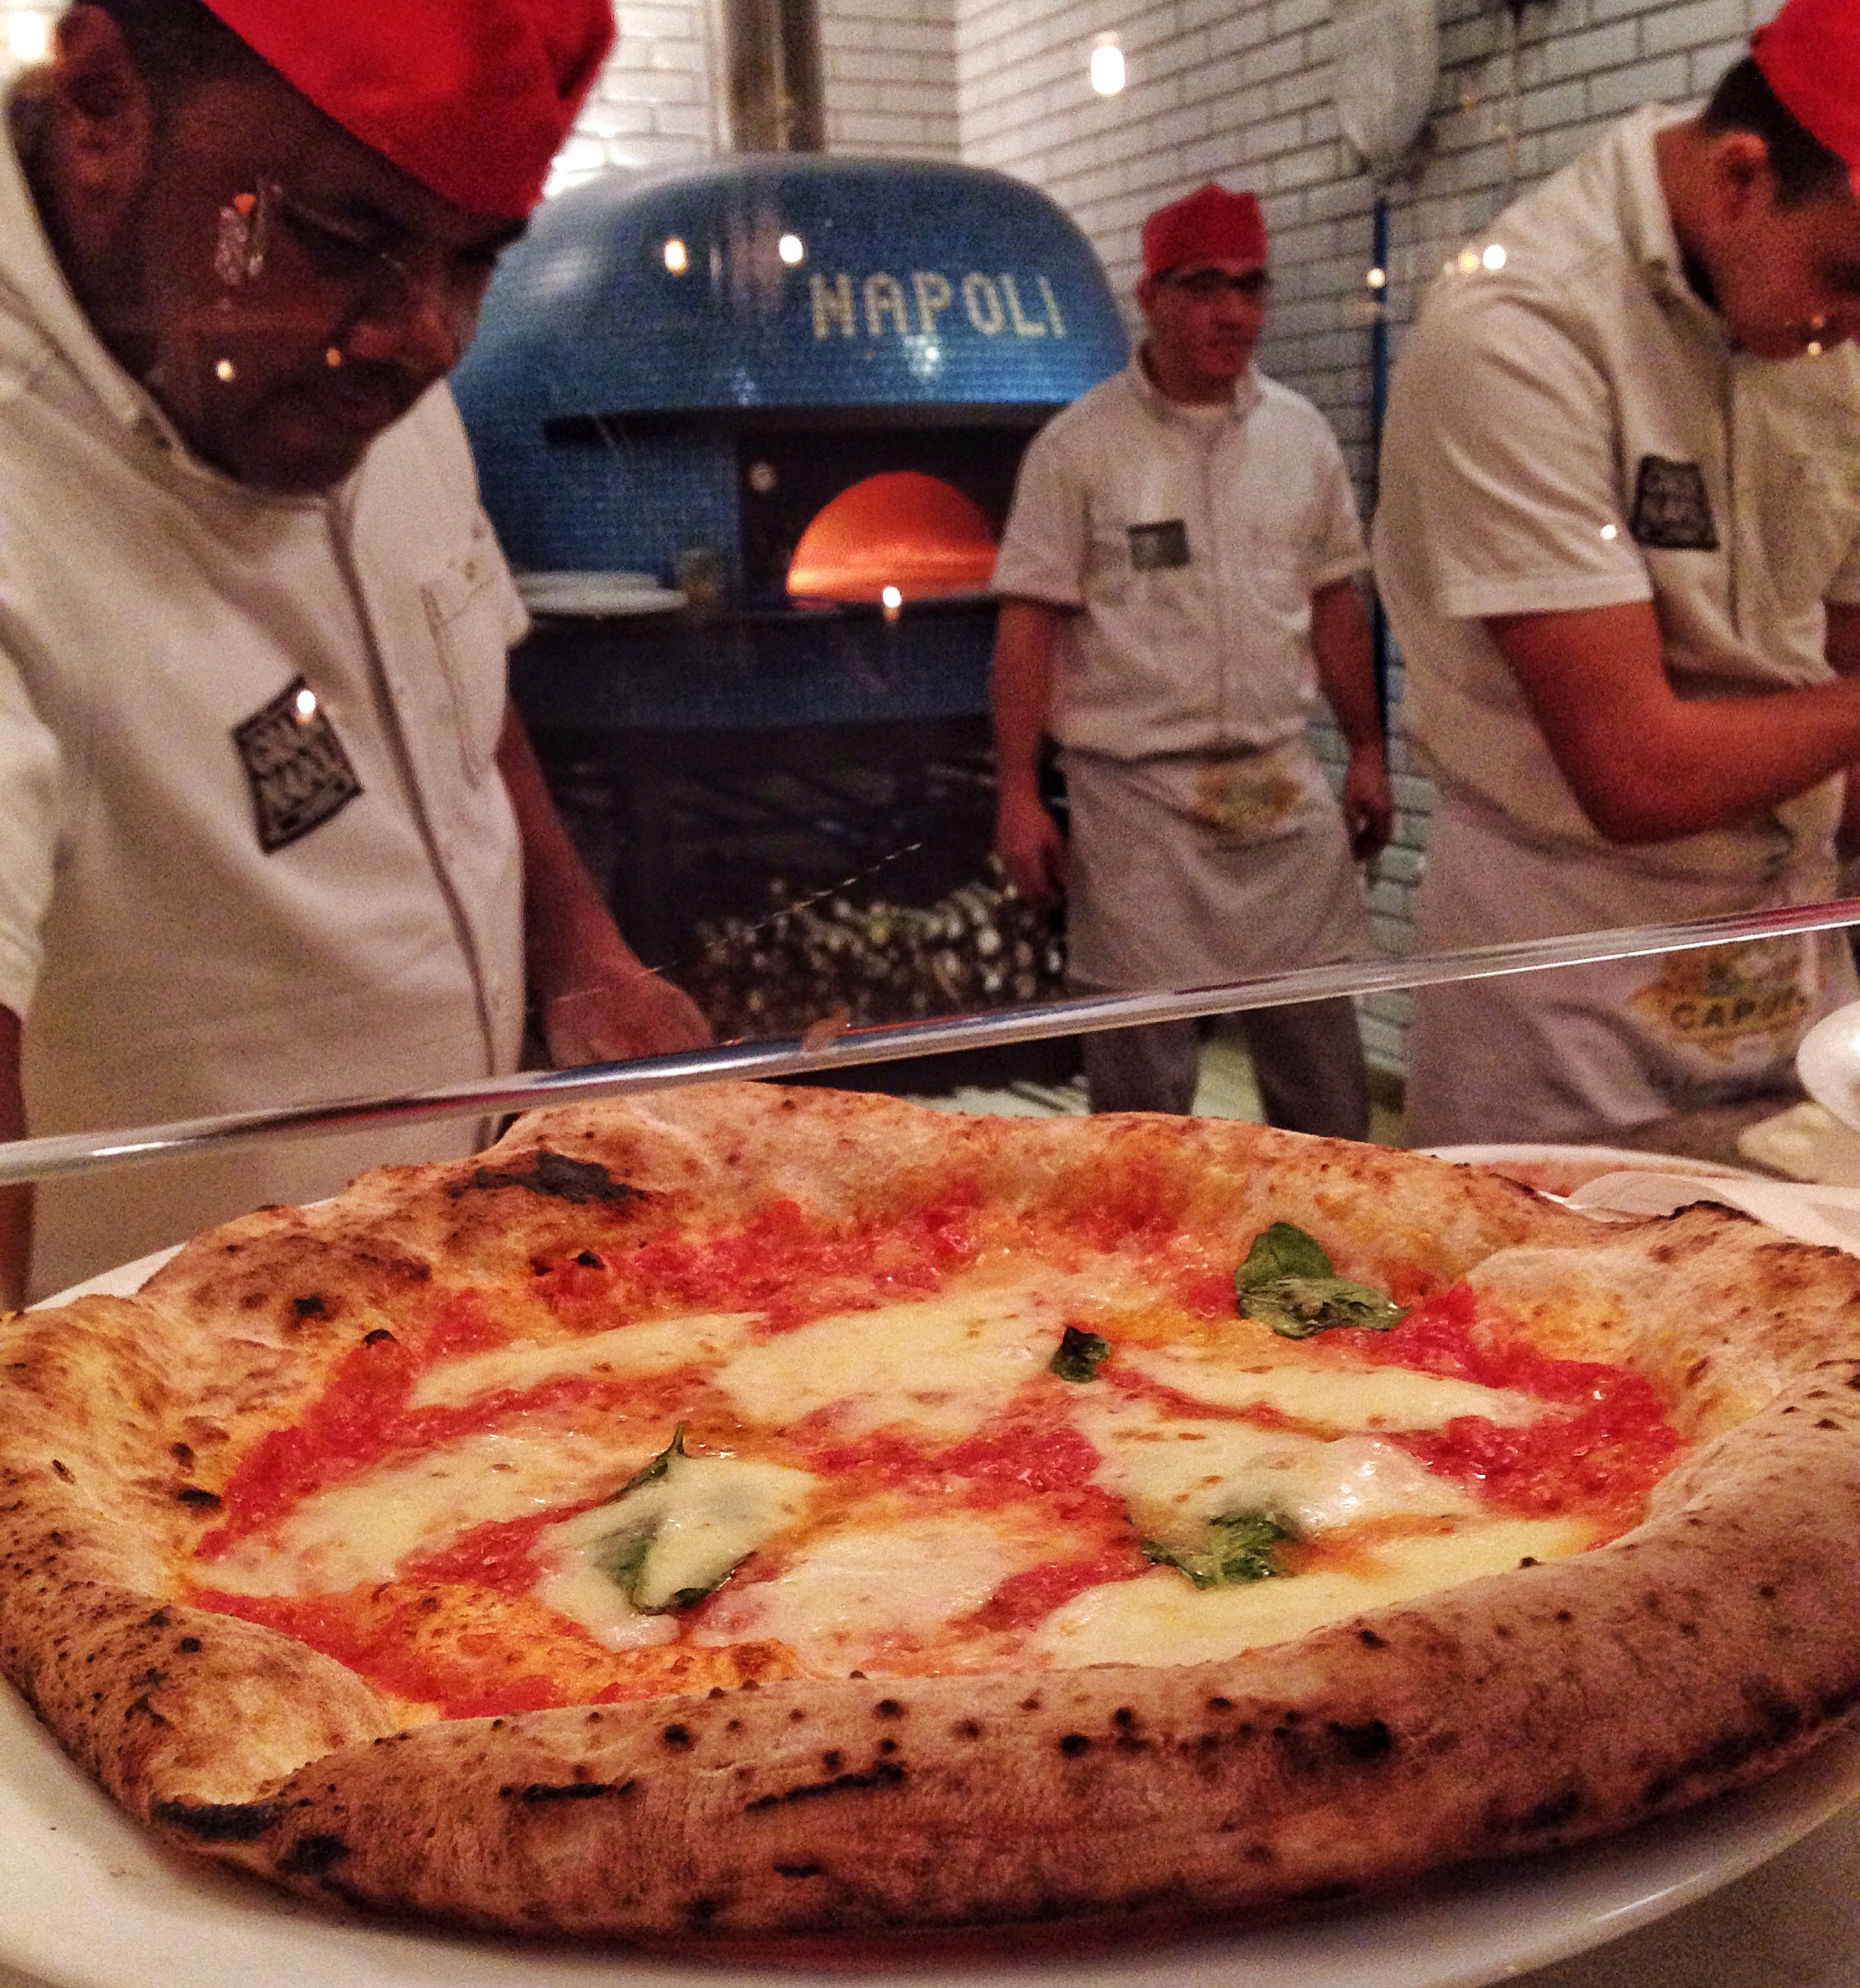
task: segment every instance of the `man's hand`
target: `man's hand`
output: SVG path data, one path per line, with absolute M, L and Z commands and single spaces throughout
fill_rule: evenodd
M 1387 847 L 1392 831 L 1394 806 L 1380 739 L 1356 746 L 1350 752 L 1342 794 L 1342 810 L 1349 834 L 1352 854 L 1358 860 L 1369 860 Z
M 613 1060 L 706 1046 L 713 1039 L 710 1026 L 687 995 L 643 965 L 623 940 L 599 891 L 580 860 L 559 820 L 522 725 L 513 708 L 507 715 L 498 761 L 517 819 L 523 852 L 526 968 L 532 990 L 541 1005 L 545 1038 L 552 1057 L 561 1065 Z
M 995 846 L 1012 881 L 1025 898 L 1037 905 L 1052 905 L 1063 894 L 1068 851 L 1058 825 L 1039 796 L 1041 749 L 1049 709 L 1055 647 L 1066 611 L 1040 601 L 1009 597 L 1001 607 L 991 681 L 991 704 L 998 791 Z
M 1052 905 L 1063 894 L 1067 874 L 1068 849 L 1055 820 L 1036 794 L 1018 789 L 1001 794 L 997 813 L 994 844 L 1011 880 L 1024 897 L 1036 905 Z
M 542 1013 L 545 1038 L 552 1060 L 559 1067 L 569 1067 L 703 1048 L 712 1043 L 712 1031 L 695 1003 L 678 988 L 643 966 L 613 981 L 572 991 L 545 1000 Z

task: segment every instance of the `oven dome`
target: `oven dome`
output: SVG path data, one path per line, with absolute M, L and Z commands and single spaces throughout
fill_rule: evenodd
M 1108 281 L 1085 236 L 1040 191 L 1001 173 L 940 162 L 785 155 L 742 155 L 647 175 L 607 174 L 543 205 L 525 237 L 505 255 L 487 299 L 478 339 L 455 379 L 463 406 L 518 403 L 533 421 L 648 411 L 1012 403 L 1049 407 L 1068 402 L 1124 363 L 1126 338 Z
M 672 579 L 687 552 L 720 558 L 731 589 L 757 597 L 777 592 L 800 523 L 787 512 L 805 487 L 807 515 L 851 482 L 880 470 L 918 470 L 953 481 L 982 505 L 994 527 L 1025 439 L 1050 414 L 1122 366 L 1128 343 L 1108 280 L 1085 235 L 1044 193 L 1001 173 L 938 162 L 798 155 L 740 155 L 650 174 L 609 174 L 547 202 L 501 262 L 486 299 L 479 334 L 452 383 L 474 448 L 485 505 L 514 563 L 537 570 L 644 570 Z

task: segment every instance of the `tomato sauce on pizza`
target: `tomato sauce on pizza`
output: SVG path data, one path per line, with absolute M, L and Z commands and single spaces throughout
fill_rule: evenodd
M 525 1290 L 456 1290 L 349 1349 L 293 1422 L 258 1436 L 231 1472 L 193 1563 L 192 1601 L 296 1635 L 428 1718 L 606 1703 L 751 1680 L 1194 1661 L 1286 1639 L 1379 1604 L 1595 1546 L 1630 1526 L 1682 1446 L 1649 1381 L 1625 1368 L 1546 1356 L 1462 1283 L 1429 1290 L 1424 1273 L 1389 1276 L 1403 1300 L 1337 1279 L 1310 1237 L 1274 1224 L 1241 1266 L 1214 1263 L 1139 1197 L 1043 1219 L 993 1217 L 960 1185 L 900 1218 L 849 1222 L 778 1200 L 741 1222 L 605 1253 L 589 1249 L 532 1259 Z

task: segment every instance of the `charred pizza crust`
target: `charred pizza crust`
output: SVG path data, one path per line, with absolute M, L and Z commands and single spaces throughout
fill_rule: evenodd
M 1565 1844 L 1700 1800 L 1771 1771 L 1860 1712 L 1860 1264 L 1703 1206 L 1665 1221 L 1602 1230 L 1506 1182 L 1414 1156 L 1203 1120 L 964 1120 L 872 1097 L 719 1084 L 630 1106 L 538 1114 L 475 1162 L 376 1173 L 322 1208 L 265 1211 L 197 1239 L 134 1300 L 93 1300 L 0 1326 L 0 1664 L 79 1761 L 160 1834 L 308 1892 L 487 1927 L 616 1936 L 757 1936 L 1278 1908 L 1364 1893 L 1447 1864 Z M 999 1206 L 1077 1210 L 1129 1199 L 1235 1253 L 1272 1219 L 1307 1228 L 1350 1276 L 1471 1280 L 1524 1320 L 1545 1350 L 1629 1363 L 1653 1378 L 1693 1449 L 1635 1531 L 1584 1556 L 1482 1580 L 1227 1662 L 1171 1669 L 1116 1666 L 1036 1675 L 781 1682 L 643 1702 L 416 1726 L 354 1674 L 275 1631 L 177 1604 L 181 1568 L 241 1439 L 294 1415 L 343 1351 L 445 1289 L 494 1282 L 516 1303 L 533 1259 L 581 1246 L 608 1249 L 785 1197 L 846 1214 L 910 1209 L 955 1178 Z

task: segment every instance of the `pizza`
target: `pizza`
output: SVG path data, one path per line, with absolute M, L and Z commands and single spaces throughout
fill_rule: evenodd
M 89 1297 L 0 1324 L 0 1665 L 79 1764 L 160 1838 L 314 1896 L 484 1929 L 698 1942 L 944 1928 L 1136 1924 L 1311 1909 L 1461 1863 L 1568 1844 L 1767 1774 L 1860 1715 L 1860 1263 L 1704 1205 L 1663 1221 L 1602 1226 L 1503 1178 L 1416 1155 L 1210 1120 L 966 1118 L 876 1096 L 726 1083 L 530 1115 L 475 1159 L 366 1175 L 335 1202 L 262 1212 L 195 1239 L 131 1298 Z

